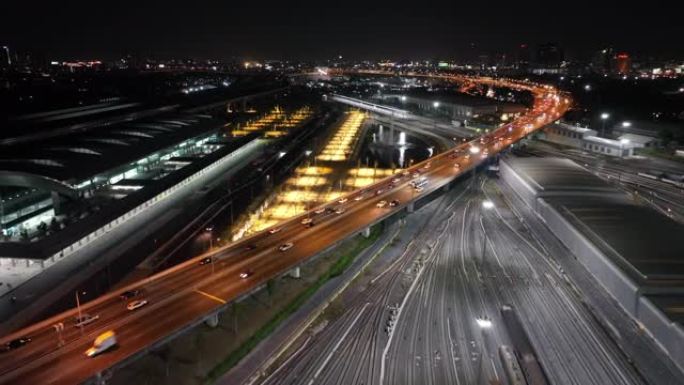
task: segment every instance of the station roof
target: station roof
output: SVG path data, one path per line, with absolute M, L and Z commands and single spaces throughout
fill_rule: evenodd
M 558 127 L 562 129 L 579 133 L 583 134 L 587 134 L 588 133 L 592 135 L 596 135 L 596 131 L 588 128 L 564 123 L 559 123 L 557 124 L 553 124 L 550 126 L 557 127 Z
M 505 159 L 505 164 L 511 166 L 526 184 L 537 190 L 537 195 L 551 205 L 583 235 L 636 280 L 642 283 L 648 281 L 679 280 L 684 279 L 684 242 L 678 242 L 684 235 L 684 226 L 650 208 L 637 203 L 631 197 L 572 161 L 564 158 L 530 158 L 510 157 Z
M 634 203 L 625 195 L 622 199 L 609 196 L 589 197 L 568 196 L 545 199 L 552 205 L 586 237 L 606 254 L 623 267 L 624 271 L 640 281 L 679 280 L 684 279 L 684 242 L 680 242 L 684 232 L 684 226 L 650 208 Z
M 0 145 L 0 171 L 6 173 L 22 173 L 70 184 L 85 180 L 101 173 L 143 158 L 157 151 L 218 127 L 221 123 L 205 116 L 173 113 L 160 115 L 156 117 L 112 124 L 104 124 L 86 131 L 78 131 L 70 134 L 37 141 Z
M 539 196 L 572 194 L 570 195 L 602 193 L 616 193 L 615 189 L 571 160 L 563 158 L 526 158 L 510 157 L 504 161 L 514 168 L 517 174 L 522 177 L 527 184 L 535 190 Z

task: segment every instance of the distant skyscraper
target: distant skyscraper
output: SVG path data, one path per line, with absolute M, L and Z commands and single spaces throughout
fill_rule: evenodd
M 564 51 L 558 44 L 554 43 L 546 43 L 538 46 L 537 52 L 536 63 L 542 67 L 551 68 L 555 68 L 559 67 L 564 60 Z
M 610 46 L 599 51 L 593 56 L 591 66 L 594 72 L 603 74 L 605 73 L 609 73 L 611 69 L 611 62 L 614 55 L 614 50 Z
M 516 66 L 520 69 L 526 69 L 529 67 L 531 60 L 531 54 L 530 49 L 528 44 L 522 43 L 518 47 L 516 58 Z
M 616 54 L 613 61 L 614 65 L 614 72 L 620 75 L 628 75 L 631 71 L 631 59 L 628 54 L 624 52 L 619 52 L 621 53 Z
M 1 46 L 0 49 L 0 68 L 8 68 L 12 66 L 12 62 L 10 54 L 10 51 L 8 46 Z

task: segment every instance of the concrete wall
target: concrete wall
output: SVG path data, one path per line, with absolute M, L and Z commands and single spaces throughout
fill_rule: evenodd
M 641 297 L 638 305 L 639 309 L 638 320 L 662 347 L 669 352 L 675 363 L 678 363 L 680 367 L 684 370 L 684 329 L 681 324 L 674 323 L 656 306 L 651 301 L 645 297 Z
M 515 172 L 507 162 L 503 161 L 499 163 L 500 169 L 500 176 L 518 195 L 529 207 L 533 208 L 536 213 L 537 211 L 537 197 L 538 191 L 527 183 L 519 174 Z

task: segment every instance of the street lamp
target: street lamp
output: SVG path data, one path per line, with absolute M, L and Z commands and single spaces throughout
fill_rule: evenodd
M 493 325 L 492 321 L 489 319 L 485 317 L 481 318 L 477 318 L 476 321 L 477 325 L 482 329 L 490 329 Z
M 477 318 L 475 323 L 479 326 L 482 336 L 482 347 L 480 361 L 480 366 L 478 374 L 477 384 L 480 384 L 482 374 L 484 365 L 484 359 L 486 355 L 487 349 L 486 330 L 493 328 L 493 322 L 489 318 L 485 316 L 486 317 Z
M 436 101 L 434 102 L 433 103 L 433 107 L 435 108 L 439 108 L 440 104 L 440 102 Z
M 484 265 L 484 261 L 486 249 L 487 241 L 487 233 L 483 226 L 483 233 L 484 233 L 482 249 L 481 260 L 481 265 Z M 494 203 L 490 200 L 486 200 L 482 202 L 482 206 L 484 210 L 490 210 L 494 208 Z
M 622 127 L 629 128 L 627 127 L 631 127 L 632 123 L 629 121 L 623 121 L 622 123 Z
M 78 316 L 78 320 L 81 332 L 82 335 L 83 333 L 83 326 L 82 314 L 80 304 L 79 290 L 76 290 L 75 295 L 77 308 Z M 87 293 L 84 291 L 80 294 L 84 295 Z
M 602 136 L 606 135 L 605 134 L 605 129 L 606 119 L 607 121 L 610 117 L 610 114 L 609 114 L 605 112 L 603 113 L 601 113 L 600 118 L 602 122 Z

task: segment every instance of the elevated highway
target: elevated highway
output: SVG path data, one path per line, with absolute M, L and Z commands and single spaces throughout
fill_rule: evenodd
M 118 292 L 109 294 L 3 337 L 0 341 L 0 347 L 19 338 L 29 337 L 31 341 L 25 345 L 0 354 L 0 384 L 69 384 L 83 382 L 129 361 L 204 321 L 210 321 L 230 303 L 262 287 L 268 280 L 286 273 L 320 252 L 402 210 L 412 210 L 414 202 L 438 189 L 447 187 L 449 183 L 529 134 L 562 116 L 571 105 L 570 98 L 549 86 L 499 79 L 468 77 L 467 81 L 530 91 L 536 99 L 526 115 L 479 138 L 462 144 L 381 181 L 302 215 L 283 222 L 272 228 L 207 254 L 202 255 L 148 278 L 132 284 Z M 92 358 L 83 355 L 98 335 L 106 330 L 116 330 L 118 343 L 116 348 Z M 127 310 L 128 300 L 122 300 L 119 294 L 129 290 L 140 290 L 139 298 L 147 299 L 148 304 L 135 310 Z M 80 314 L 88 314 L 99 318 L 85 327 L 76 327 L 74 319 Z M 411 181 L 424 178 L 428 182 L 421 192 L 413 188 Z M 439 78 L 461 82 L 466 78 L 460 76 L 434 75 Z M 315 225 L 308 228 L 300 224 L 304 217 L 312 218 Z M 378 202 L 398 201 L 396 207 L 378 207 Z M 278 249 L 289 242 L 293 245 L 284 252 Z M 243 272 L 249 277 L 240 278 Z

